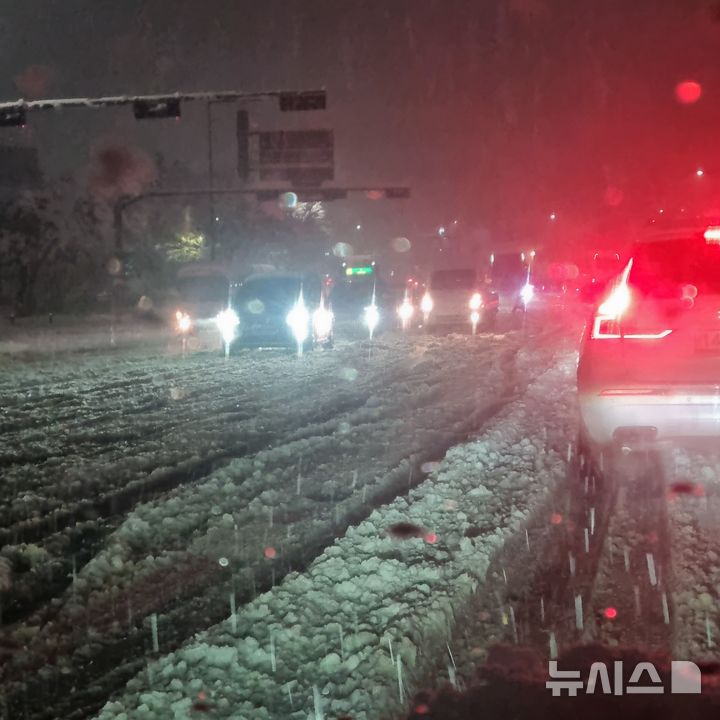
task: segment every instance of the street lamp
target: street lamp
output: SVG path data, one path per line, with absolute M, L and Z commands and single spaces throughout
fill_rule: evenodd
M 695 173 L 698 178 L 700 178 L 704 176 L 704 171 L 702 168 L 698 168 Z
M 444 236 L 446 231 L 445 227 L 444 226 L 440 226 L 438 229 L 438 235 L 440 236 Z
M 557 218 L 557 216 L 555 212 L 552 212 L 549 217 L 550 220 L 554 222 Z

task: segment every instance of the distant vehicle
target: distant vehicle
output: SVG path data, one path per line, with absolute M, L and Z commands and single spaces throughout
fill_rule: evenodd
M 502 300 L 502 304 L 513 312 L 526 310 L 534 295 L 534 288 L 530 278 L 530 263 L 534 255 L 528 257 L 524 252 L 513 251 L 494 254 L 491 256 L 490 275 L 492 286 Z
M 231 283 L 231 277 L 224 267 L 218 264 L 199 263 L 182 267 L 178 272 L 175 284 L 175 293 L 173 299 L 172 319 L 178 331 L 184 333 L 211 323 L 217 313 L 227 306 Z
M 581 293 L 579 281 L 579 267 L 573 262 L 553 262 L 532 268 L 529 281 L 533 289 L 533 294 L 532 298 L 533 304 L 546 309 L 561 309 L 578 301 Z
M 582 422 L 581 439 L 591 447 L 619 444 L 631 446 L 673 439 L 720 437 L 720 226 L 706 226 L 656 233 L 635 245 L 619 277 L 607 290 L 592 317 L 582 342 L 578 371 L 578 388 Z
M 334 316 L 328 305 L 324 285 L 319 276 L 309 274 L 276 272 L 251 275 L 231 288 L 230 303 L 216 318 L 216 323 L 224 340 L 231 350 L 243 347 L 284 347 L 308 350 L 318 346 L 332 347 L 334 336 Z
M 376 262 L 369 256 L 354 256 L 343 260 L 338 276 L 332 286 L 330 301 L 333 311 L 338 320 L 370 331 L 372 334 L 386 327 L 393 311 L 393 291 L 379 274 Z
M 437 270 L 431 274 L 427 289 L 420 303 L 420 311 L 424 319 L 424 326 L 429 329 L 437 328 L 441 326 L 462 325 L 475 329 L 480 325 L 492 322 L 497 314 L 499 304 L 497 294 L 483 283 L 475 270 L 466 268 Z

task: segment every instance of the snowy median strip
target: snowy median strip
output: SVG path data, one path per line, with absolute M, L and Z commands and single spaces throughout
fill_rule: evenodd
M 410 494 L 378 509 L 319 556 L 303 574 L 291 573 L 282 583 L 176 651 L 150 664 L 147 671 L 130 681 L 122 698 L 107 704 L 98 717 L 103 720 L 131 718 L 188 718 L 201 708 L 212 709 L 215 718 L 314 718 L 349 714 L 357 720 L 402 713 L 407 700 L 444 654 L 454 619 L 484 577 L 491 558 L 565 474 L 566 462 L 560 451 L 546 449 L 547 431 L 561 425 L 574 401 L 572 361 L 566 359 L 540 376 L 477 440 L 451 449 L 436 473 Z M 392 527 L 417 528 L 400 541 Z M 526 373 L 539 368 L 527 356 L 523 361 Z

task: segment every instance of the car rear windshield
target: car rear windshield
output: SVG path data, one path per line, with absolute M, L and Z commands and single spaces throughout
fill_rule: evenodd
M 331 296 L 334 301 L 345 301 L 349 302 L 360 301 L 366 303 L 370 302 L 374 291 L 377 293 L 377 283 L 373 280 L 358 280 L 350 282 L 346 282 L 342 281 L 336 284 L 333 288 Z
M 238 304 L 252 300 L 259 300 L 266 304 L 292 305 L 298 298 L 302 287 L 304 300 L 310 302 L 319 300 L 320 287 L 319 282 L 299 277 L 286 276 L 288 277 L 272 277 L 251 279 L 243 283 L 237 290 L 234 297 L 235 303 Z
M 178 290 L 182 299 L 188 302 L 227 302 L 229 286 L 229 280 L 223 276 L 199 276 L 179 279 L 177 283 Z
M 676 294 L 679 286 L 692 284 L 701 292 L 720 294 L 720 245 L 716 243 L 708 243 L 702 235 L 687 238 L 656 241 L 638 244 L 633 251 L 633 265 L 629 282 L 649 294 L 659 296 Z
M 436 290 L 448 290 L 455 289 L 466 290 L 473 289 L 476 283 L 476 274 L 474 270 L 452 270 L 438 271 L 432 274 L 431 279 L 430 288 Z

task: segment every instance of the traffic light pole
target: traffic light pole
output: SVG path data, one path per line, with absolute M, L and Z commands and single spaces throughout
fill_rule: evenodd
M 210 246 L 210 257 L 214 262 L 216 253 L 216 215 L 214 185 L 214 164 L 212 134 L 212 101 L 208 100 L 206 104 L 207 112 L 207 134 L 208 168 L 209 199 L 210 213 L 209 236 Z

